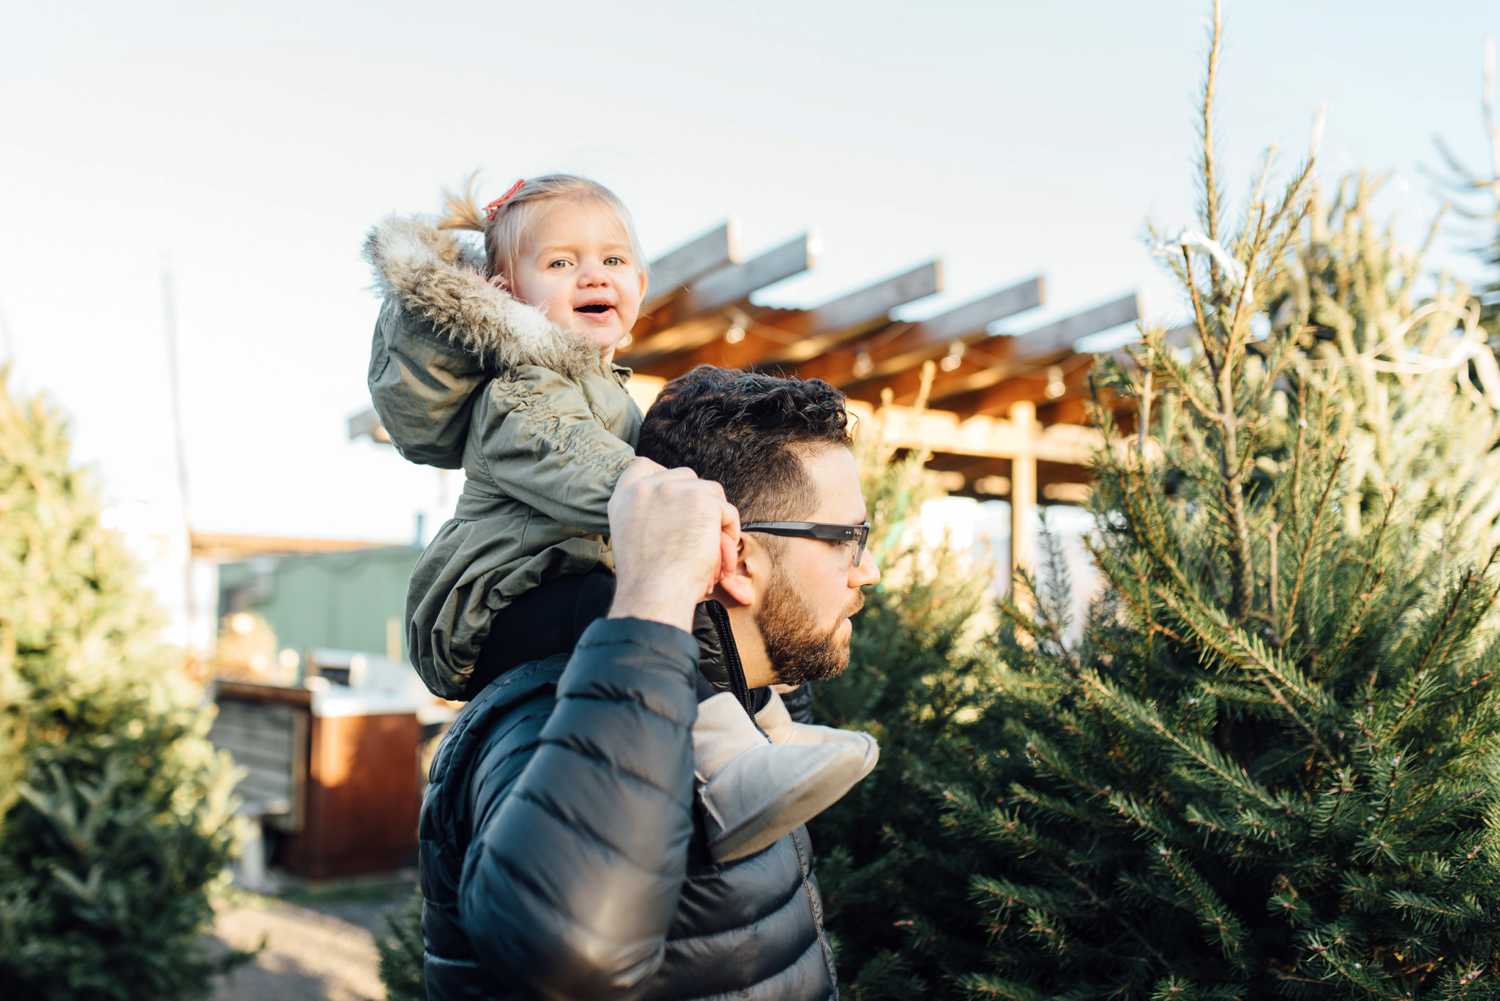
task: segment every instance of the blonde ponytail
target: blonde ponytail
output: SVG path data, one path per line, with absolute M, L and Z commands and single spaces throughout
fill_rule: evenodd
M 486 219 L 483 211 L 479 206 L 476 193 L 480 173 L 476 170 L 467 177 L 460 193 L 444 188 L 444 213 L 437 225 L 439 229 L 452 229 L 482 232 L 486 231 Z

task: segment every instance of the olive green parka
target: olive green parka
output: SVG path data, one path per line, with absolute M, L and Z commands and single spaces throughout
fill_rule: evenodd
M 565 333 L 537 310 L 489 283 L 479 248 L 421 217 L 392 217 L 373 228 L 364 248 L 383 302 L 374 333 L 367 381 L 374 407 L 396 449 L 414 463 L 465 470 L 465 483 L 453 517 L 441 527 L 414 567 L 407 595 L 408 647 L 413 664 L 431 692 L 448 699 L 472 696 L 471 679 L 496 611 L 547 580 L 613 564 L 607 541 L 607 504 L 621 472 L 633 457 L 642 415 L 626 388 L 630 370 L 604 362 L 596 349 Z

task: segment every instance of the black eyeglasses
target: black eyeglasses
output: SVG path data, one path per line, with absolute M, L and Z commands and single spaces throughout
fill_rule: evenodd
M 851 568 L 861 565 L 871 526 L 867 521 L 857 525 L 788 521 L 752 522 L 741 526 L 741 531 L 756 532 L 785 537 L 810 538 L 830 542 L 854 542 L 854 549 L 850 564 Z

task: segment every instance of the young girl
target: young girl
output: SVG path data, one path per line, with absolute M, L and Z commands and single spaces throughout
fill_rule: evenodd
M 445 698 L 468 698 L 507 667 L 570 650 L 588 623 L 606 612 L 613 589 L 606 506 L 620 474 L 632 458 L 642 415 L 625 388 L 630 372 L 612 363 L 614 350 L 636 321 L 648 282 L 644 261 L 628 211 L 610 191 L 595 182 L 569 175 L 549 175 L 518 182 L 481 212 L 470 193 L 448 198 L 448 215 L 436 225 L 419 217 L 391 218 L 372 231 L 365 248 L 384 301 L 376 330 L 368 379 L 375 407 L 396 447 L 412 462 L 465 470 L 466 480 L 454 517 L 441 528 L 414 568 L 408 592 L 409 650 L 428 689 Z M 759 851 L 839 798 L 873 767 L 878 749 L 867 734 L 795 724 L 775 692 L 753 722 L 740 698 L 703 680 L 693 736 L 699 789 L 712 855 L 725 862 Z M 483 233 L 483 257 L 449 231 L 456 229 Z

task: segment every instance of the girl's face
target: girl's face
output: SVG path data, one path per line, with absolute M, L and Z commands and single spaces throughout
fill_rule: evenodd
M 634 260 L 628 233 L 613 211 L 597 202 L 563 199 L 543 208 L 527 234 L 509 282 L 513 295 L 543 311 L 555 324 L 597 346 L 608 356 L 619 340 L 629 333 L 638 316 L 647 281 L 642 262 Z

